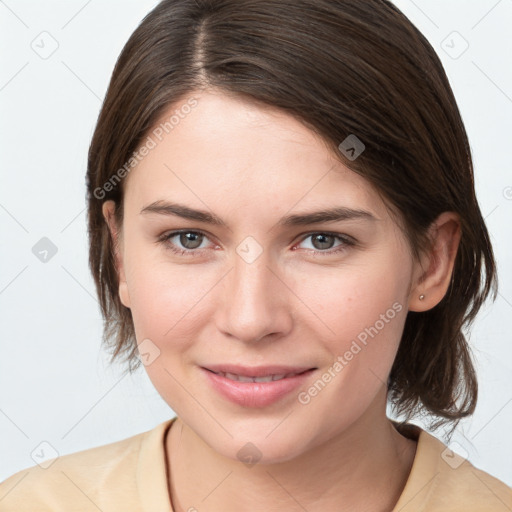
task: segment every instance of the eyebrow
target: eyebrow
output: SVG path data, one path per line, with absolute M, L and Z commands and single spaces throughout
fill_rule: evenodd
M 344 207 L 336 207 L 331 209 L 327 209 L 311 212 L 292 214 L 281 218 L 277 224 L 281 226 L 298 226 L 316 224 L 325 222 L 329 222 L 351 220 L 361 220 L 376 221 L 380 220 L 369 211 Z M 162 200 L 158 200 L 143 208 L 139 214 L 157 214 L 169 216 L 177 216 L 186 219 L 193 220 L 217 226 L 227 227 L 226 222 L 219 217 L 207 211 L 194 209 L 187 206 Z

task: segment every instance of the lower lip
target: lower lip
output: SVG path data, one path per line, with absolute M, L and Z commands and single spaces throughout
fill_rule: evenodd
M 315 370 L 312 369 L 300 374 L 275 381 L 265 382 L 242 382 L 232 380 L 208 370 L 204 368 L 200 368 L 206 375 L 214 389 L 226 398 L 239 405 L 246 407 L 264 407 L 274 403 L 300 386 L 306 381 Z

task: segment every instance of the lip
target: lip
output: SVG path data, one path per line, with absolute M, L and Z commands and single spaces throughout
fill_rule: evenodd
M 280 400 L 307 381 L 317 368 L 303 369 L 301 373 L 275 381 L 263 382 L 247 382 L 235 381 L 215 373 L 210 369 L 201 367 L 201 370 L 205 375 L 213 389 L 214 389 L 225 398 L 243 407 L 262 408 L 270 405 Z M 290 370 L 290 367 L 279 367 L 259 367 L 260 375 L 256 373 L 246 373 L 246 376 L 262 376 L 280 373 L 273 371 L 277 368 L 282 374 L 293 373 L 294 369 L 290 371 L 282 371 L 285 370 Z M 226 372 L 242 375 L 236 371 Z M 251 372 L 255 372 L 255 369 L 250 369 Z M 234 369 L 233 365 L 229 368 Z M 223 368 L 229 367 L 224 365 Z M 244 371 L 248 371 L 246 367 Z
M 230 373 L 242 376 L 262 377 L 270 375 L 285 375 L 295 373 L 301 373 L 313 368 L 309 366 L 294 366 L 296 367 L 281 365 L 272 365 L 253 367 L 231 364 L 220 364 L 218 365 L 208 365 L 205 369 L 210 370 L 216 373 Z

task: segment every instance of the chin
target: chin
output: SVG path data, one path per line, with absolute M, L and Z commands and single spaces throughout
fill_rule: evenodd
M 249 467 L 255 464 L 262 465 L 268 465 L 282 463 L 292 460 L 302 453 L 306 441 L 297 436 L 290 435 L 290 430 L 275 431 L 269 437 L 267 434 L 270 430 L 254 427 L 253 432 L 249 431 L 244 435 L 238 435 L 226 442 L 224 436 L 220 438 L 210 439 L 207 437 L 203 439 L 208 445 L 220 455 L 231 460 L 244 463 Z

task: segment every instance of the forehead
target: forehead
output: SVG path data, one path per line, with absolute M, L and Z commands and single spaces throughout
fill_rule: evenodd
M 361 176 L 352 171 L 338 160 L 320 137 L 298 120 L 282 111 L 219 93 L 199 92 L 187 97 L 168 108 L 148 134 L 151 148 L 127 177 L 125 200 L 141 208 L 151 202 L 160 199 L 179 199 L 202 208 L 214 206 L 234 209 L 241 214 L 246 211 L 251 215 L 263 210 L 287 211 L 294 207 L 313 207 L 341 204 L 348 207 L 360 207 L 364 205 L 379 217 L 386 216 L 385 206 L 372 186 Z M 191 103 L 190 98 L 195 98 L 195 107 L 183 108 Z

